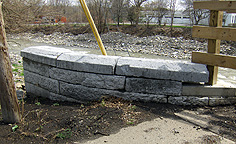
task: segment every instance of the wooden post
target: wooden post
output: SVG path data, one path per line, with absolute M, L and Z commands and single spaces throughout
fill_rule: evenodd
M 20 122 L 20 111 L 17 99 L 16 91 L 14 82 L 13 77 L 10 59 L 9 56 L 7 45 L 6 36 L 3 18 L 2 7 L 2 2 L 0 2 L 0 100 L 2 113 L 3 121 L 6 123 L 16 123 Z
M 210 17 L 209 26 L 212 27 L 222 27 L 223 15 L 223 11 L 217 11 L 211 10 L 210 13 Z M 221 41 L 217 39 L 209 39 L 208 42 L 208 53 L 210 53 L 219 54 L 220 52 L 220 45 Z M 209 80 L 208 84 L 213 85 L 217 83 L 218 67 L 219 66 L 208 66 L 209 74 Z

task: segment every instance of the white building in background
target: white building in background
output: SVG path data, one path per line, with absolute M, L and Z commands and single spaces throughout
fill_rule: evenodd
M 236 13 L 226 13 L 224 17 L 225 18 L 225 22 L 223 19 L 223 26 L 236 26 Z
M 192 25 L 192 23 L 190 18 L 187 14 L 182 11 L 176 11 L 174 16 L 173 23 L 173 24 L 178 25 L 182 25 L 187 26 Z M 236 26 L 236 13 L 224 13 L 223 22 L 223 26 Z M 143 10 L 142 14 L 146 16 L 141 18 L 140 19 L 144 22 L 150 19 L 150 23 L 158 23 L 158 18 L 150 14 L 147 14 L 150 12 L 144 11 Z M 165 24 L 170 24 L 171 22 L 171 16 L 170 14 L 166 14 L 162 19 L 162 25 Z M 208 25 L 209 23 L 209 18 L 205 18 L 199 22 L 199 25 Z

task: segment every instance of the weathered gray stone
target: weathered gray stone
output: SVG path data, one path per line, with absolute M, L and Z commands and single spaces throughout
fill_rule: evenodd
M 50 92 L 47 90 L 33 84 L 26 82 L 25 81 L 25 85 L 27 94 L 28 95 L 35 97 L 37 96 L 47 98 L 50 96 Z
M 189 96 L 185 96 L 173 97 L 171 95 L 168 99 L 168 103 L 176 105 L 196 105 L 201 106 L 208 105 L 209 99 L 208 97 L 199 97 Z
M 226 105 L 232 104 L 236 104 L 236 97 L 209 97 L 209 105 L 211 106 Z
M 63 96 L 61 95 L 50 92 L 47 90 L 32 84 L 28 83 L 26 83 L 26 87 L 27 93 L 28 94 L 31 96 L 35 97 L 37 96 L 47 98 L 51 100 L 57 101 L 61 101 L 74 102 L 81 103 L 81 101 L 76 100 L 72 98 Z
M 167 96 L 161 95 L 145 94 L 135 93 L 123 92 L 125 93 L 118 92 L 120 93 L 113 93 L 112 96 L 114 96 L 122 98 L 126 100 L 138 101 L 149 102 L 163 103 L 167 103 Z
M 127 78 L 126 81 L 126 88 L 125 86 L 126 91 L 130 92 L 141 93 L 159 94 L 168 95 L 181 95 L 182 87 L 182 83 L 177 81 L 163 80 L 157 80 L 141 78 Z
M 51 66 L 35 62 L 25 58 L 23 59 L 24 63 L 23 61 L 23 66 L 24 70 L 26 70 L 31 72 L 36 73 L 43 76 L 48 77 L 49 77 L 49 70 L 51 67 Z
M 62 53 L 71 52 L 70 50 L 62 48 L 59 48 L 47 46 L 33 46 L 35 47 L 31 47 L 25 48 L 25 49 L 21 51 L 21 56 L 28 59 L 41 63 L 47 64 L 49 65 L 56 66 L 56 60 Z
M 124 89 L 125 82 L 125 78 L 124 76 L 106 75 L 89 73 L 72 71 L 68 70 L 61 69 L 55 68 L 53 68 L 49 70 L 50 76 L 51 78 L 59 80 L 73 84 L 79 84 L 84 86 L 97 88 L 112 89 Z
M 56 80 L 55 80 L 42 76 L 39 75 L 28 71 L 24 71 L 25 82 L 33 84 L 45 89 L 51 92 L 58 93 L 59 93 L 59 82 Z
M 71 97 L 74 99 L 81 101 L 91 101 L 100 99 L 103 96 L 113 96 L 122 98 L 128 100 L 144 101 L 151 102 L 166 103 L 167 101 L 167 97 L 162 95 L 143 94 L 136 93 L 122 92 L 117 91 L 113 90 L 109 90 L 93 88 L 89 88 L 84 86 L 79 85 L 75 85 L 62 82 L 60 82 L 60 89 L 61 95 L 63 95 Z
M 90 88 L 80 85 L 75 85 L 62 82 L 60 82 L 60 94 L 66 96 L 68 96 L 74 99 L 81 101 L 89 101 L 98 100 L 102 97 L 101 96 L 105 95 L 109 93 L 108 90 L 101 89 L 95 88 Z
M 25 98 L 26 98 L 25 94 L 23 90 L 16 90 L 17 97 L 19 100 Z
M 110 56 L 96 55 L 76 53 L 75 52 L 73 53 L 67 53 L 63 54 L 58 57 L 58 63 L 57 67 L 67 69 L 85 72 L 97 73 L 102 74 L 114 74 L 114 70 L 118 59 L 120 58 L 116 56 Z
M 186 82 L 207 82 L 208 80 L 209 74 L 207 69 L 205 65 L 200 64 L 196 64 L 188 62 L 168 60 L 156 59 L 145 59 L 137 58 L 123 57 L 118 60 L 116 71 L 117 76 L 118 75 L 122 75 L 140 77 L 152 78 L 159 79 L 163 79 L 179 81 Z

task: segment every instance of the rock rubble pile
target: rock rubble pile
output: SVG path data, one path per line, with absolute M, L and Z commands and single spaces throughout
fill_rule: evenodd
M 207 43 L 204 39 L 202 42 L 195 40 L 185 39 L 182 37 L 170 37 L 158 35 L 154 36 L 143 37 L 139 37 L 127 34 L 116 32 L 109 32 L 111 33 L 102 34 L 101 37 L 105 47 L 108 50 L 123 51 L 127 51 L 135 53 L 153 54 L 155 55 L 162 56 L 179 59 L 191 59 L 191 55 L 192 51 L 207 51 Z M 55 33 L 48 35 L 41 33 L 34 33 L 36 34 L 29 33 L 13 34 L 8 37 L 15 39 L 26 39 L 42 43 L 46 43 L 54 45 L 62 45 L 71 47 L 94 48 L 98 48 L 96 40 L 93 34 L 83 34 L 75 35 L 68 33 L 64 33 L 55 32 Z M 221 53 L 229 55 L 236 55 L 236 45 L 225 41 L 221 45 Z

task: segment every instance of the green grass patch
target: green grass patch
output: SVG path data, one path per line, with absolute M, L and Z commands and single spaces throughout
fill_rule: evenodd
M 130 107 L 130 111 L 131 110 L 133 111 L 137 109 L 137 106 L 134 105 Z
M 39 106 L 40 105 L 42 104 L 39 102 L 34 103 Z
M 24 72 L 23 72 L 19 74 L 21 75 L 19 76 L 24 76 Z
M 54 103 L 53 106 L 59 106 L 59 103 Z
M 22 65 L 16 64 L 12 64 L 12 66 L 17 67 L 24 67 Z
M 174 25 L 176 26 L 171 26 L 174 28 L 192 28 L 192 26 L 178 26 Z M 166 25 L 166 27 L 171 27 L 170 25 Z
M 19 70 L 20 69 L 16 68 L 11 71 L 15 72 L 19 72 Z
M 15 132 L 19 127 L 20 126 L 16 125 L 12 127 L 12 131 Z
M 71 129 L 67 129 L 62 132 L 57 134 L 56 137 L 59 138 L 64 139 L 68 139 L 72 136 L 72 132 Z
M 103 108 L 106 104 L 104 99 L 103 98 L 100 104 Z
M 129 121 L 128 120 L 127 125 L 133 125 L 135 123 L 131 121 Z

